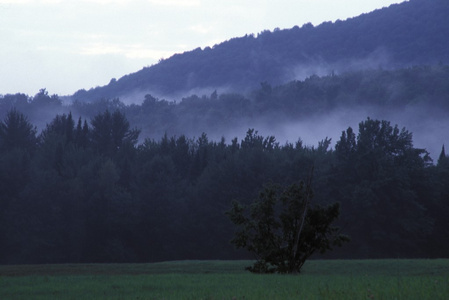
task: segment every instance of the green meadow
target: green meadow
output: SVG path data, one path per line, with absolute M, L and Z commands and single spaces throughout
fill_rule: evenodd
M 0 299 L 421 299 L 449 299 L 449 260 L 443 259 L 434 260 L 311 260 L 306 263 L 300 275 L 257 275 L 245 271 L 244 267 L 252 263 L 248 261 L 181 261 L 145 264 L 89 264 L 0 266 Z

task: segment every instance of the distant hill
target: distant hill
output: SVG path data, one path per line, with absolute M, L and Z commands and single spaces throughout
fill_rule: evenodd
M 72 96 L 72 100 L 91 101 L 103 98 L 111 98 L 128 96 L 137 93 L 141 99 L 142 94 L 150 93 L 162 97 L 183 97 L 187 92 L 212 91 L 216 89 L 226 92 L 236 91 L 243 92 L 257 88 L 262 81 L 275 85 L 295 79 L 303 79 L 313 74 L 324 75 L 354 70 L 383 68 L 392 69 L 424 64 L 449 63 L 449 23 L 446 18 L 449 13 L 449 0 L 411 0 L 343 21 L 326 22 L 314 27 L 311 23 L 282 30 L 264 31 L 256 35 L 248 35 L 226 41 L 211 48 L 197 49 L 181 54 L 177 54 L 156 64 L 116 80 L 112 79 L 108 85 L 87 90 L 79 90 Z

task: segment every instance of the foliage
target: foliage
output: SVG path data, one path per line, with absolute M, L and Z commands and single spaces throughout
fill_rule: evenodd
M 369 111 L 369 115 L 374 115 L 380 118 L 400 120 L 405 115 L 408 119 L 425 118 L 430 115 L 439 120 L 444 120 L 445 114 L 449 109 L 446 95 L 449 91 L 447 83 L 449 79 L 449 67 L 445 65 L 421 66 L 402 69 L 388 70 L 379 69 L 355 71 L 321 76 L 314 76 L 273 86 L 263 81 L 259 88 L 254 87 L 247 93 L 220 93 L 215 91 L 208 95 L 182 97 L 180 101 L 171 101 L 154 97 L 148 94 L 144 96 L 125 96 L 124 100 L 139 104 L 126 104 L 117 98 L 102 98 L 89 102 L 85 99 L 81 98 L 71 103 L 65 98 L 64 106 L 61 101 L 44 101 L 34 104 L 35 99 L 21 94 L 0 96 L 0 114 L 3 119 L 7 112 L 14 107 L 22 113 L 40 130 L 45 129 L 47 124 L 51 122 L 55 115 L 70 114 L 75 122 L 80 118 L 90 120 L 108 110 L 111 115 L 117 111 L 126 115 L 129 128 L 139 128 L 142 138 L 160 139 L 164 136 L 178 136 L 197 137 L 204 133 L 217 140 L 224 136 L 230 139 L 241 130 L 253 127 L 257 124 L 272 124 L 273 128 L 316 118 L 315 126 L 319 127 L 330 119 L 329 115 L 343 111 Z M 45 97 L 56 98 L 56 95 L 50 96 Z
M 331 225 L 339 215 L 339 207 L 338 203 L 324 207 L 317 205 L 310 205 L 311 192 L 310 186 L 304 187 L 304 182 L 299 185 L 293 184 L 280 194 L 275 187 L 268 187 L 260 193 L 259 200 L 252 203 L 249 216 L 245 215 L 245 207 L 235 201 L 231 210 L 227 213 L 232 222 L 239 227 L 232 242 L 238 248 L 245 248 L 256 256 L 257 260 L 253 266 L 248 268 L 251 272 L 260 273 L 299 273 L 306 260 L 316 252 L 324 253 L 336 246 L 341 246 L 344 242 L 349 241 L 347 237 L 339 234 L 339 229 Z
M 33 126 L 23 114 L 16 110 L 12 108 L 7 114 L 4 120 L 0 125 L 0 150 L 10 150 L 16 148 L 20 148 L 27 149 L 31 151 L 35 148 L 37 142 L 36 135 L 36 130 Z
M 75 118 L 71 113 L 56 115 L 39 134 L 25 115 L 13 110 L 0 124 L 2 129 L 0 153 L 0 263 L 141 262 L 180 259 L 237 259 L 248 258 L 247 252 L 235 250 L 229 242 L 235 233 L 225 214 L 234 198 L 246 207 L 268 181 L 277 184 L 297 181 L 308 176 L 307 167 L 315 164 L 313 208 L 336 216 L 337 206 L 326 207 L 327 202 L 340 202 L 343 213 L 337 222 L 352 238 L 352 244 L 327 254 L 331 257 L 436 257 L 447 256 L 449 245 L 444 238 L 447 234 L 447 169 L 442 156 L 438 165 L 430 165 L 424 150 L 413 147 L 411 133 L 383 121 L 368 119 L 362 122 L 358 133 L 348 128 L 332 150 L 330 139 L 325 139 L 315 147 L 304 146 L 300 139 L 295 143 L 279 144 L 274 136 L 264 137 L 252 128 L 240 139 L 214 141 L 205 133 L 196 138 L 164 135 L 160 140 L 146 139 L 137 144 L 139 130 L 133 129 L 124 112 L 119 110 L 106 110 L 89 119 Z M 265 196 L 275 213 L 282 213 L 280 200 L 284 199 L 285 207 L 301 205 L 293 195 L 302 195 L 306 190 L 298 187 Z M 296 220 L 286 208 L 284 220 L 277 220 L 275 234 Z M 287 261 L 290 252 L 279 241 L 278 246 Z M 308 222 L 322 217 L 313 213 L 308 213 Z M 6 132 L 15 129 L 14 139 L 7 138 Z M 319 251 L 333 244 L 314 245 Z M 296 268 L 285 263 L 283 269 Z M 308 255 L 308 247 L 299 249 Z M 306 230 L 300 237 L 307 238 Z
M 178 54 L 155 65 L 111 82 L 107 87 L 79 91 L 72 97 L 60 97 L 42 89 L 34 96 L 19 94 L 0 95 L 0 259 L 0 263 L 100 262 L 134 262 L 176 259 L 247 258 L 247 254 L 235 251 L 228 243 L 234 233 L 224 213 L 235 198 L 247 206 L 265 183 L 296 182 L 306 177 L 307 166 L 315 164 L 315 202 L 319 205 L 335 201 L 341 204 L 342 214 L 338 222 L 352 238 L 351 246 L 338 249 L 327 255 L 346 258 L 415 257 L 447 257 L 449 252 L 448 227 L 449 174 L 447 157 L 444 150 L 432 166 L 427 151 L 413 147 L 411 132 L 391 125 L 388 121 L 368 119 L 361 123 L 357 131 L 347 127 L 333 149 L 330 138 L 323 139 L 317 146 L 306 146 L 298 135 L 296 142 L 287 142 L 283 145 L 273 136 L 264 137 L 252 128 L 268 124 L 274 128 L 314 119 L 311 131 L 332 119 L 333 113 L 362 110 L 377 118 L 398 120 L 402 115 L 411 120 L 443 122 L 447 119 L 449 86 L 447 0 L 413 0 L 352 19 L 265 32 L 233 39 L 213 47 Z M 212 89 L 204 95 L 191 95 L 176 99 L 184 91 L 202 87 Z M 136 89 L 160 95 L 168 95 L 166 99 L 135 93 Z
M 336 200 L 346 203 L 348 226 L 354 228 L 356 247 L 366 247 L 367 243 L 373 244 L 385 243 L 388 247 L 391 256 L 407 252 L 404 246 L 410 249 L 417 243 L 422 243 L 427 235 L 433 231 L 433 221 L 429 216 L 426 209 L 428 199 L 426 194 L 421 192 L 418 187 L 426 181 L 426 175 L 423 171 L 429 164 L 428 154 L 425 150 L 413 148 L 412 134 L 404 128 L 400 130 L 397 125 L 393 126 L 387 121 L 373 120 L 369 118 L 359 124 L 359 131 L 356 139 L 351 127 L 344 131 L 335 148 L 337 160 L 333 169 L 335 183 L 340 191 L 332 194 Z M 396 234 L 391 234 L 391 228 L 409 238 L 399 241 Z M 358 236 L 370 236 L 363 245 L 357 245 Z M 399 221 L 396 217 L 399 213 L 404 217 Z M 362 215 L 356 212 L 362 211 L 367 213 Z

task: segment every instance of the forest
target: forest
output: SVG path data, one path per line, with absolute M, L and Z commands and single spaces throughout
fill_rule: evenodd
M 141 129 L 140 142 L 147 138 L 159 140 L 166 134 L 170 137 L 184 135 L 189 138 L 199 137 L 203 133 L 213 140 L 219 140 L 223 137 L 229 141 L 236 137 L 243 139 L 247 128 L 255 128 L 264 135 L 273 135 L 282 143 L 287 141 L 294 142 L 300 137 L 306 145 L 315 145 L 319 140 L 329 137 L 335 142 L 340 136 L 340 131 L 349 126 L 356 127 L 360 121 L 368 117 L 387 120 L 406 127 L 414 133 L 415 143 L 430 152 L 433 159 L 437 158 L 444 143 L 448 143 L 447 135 L 449 104 L 446 97 L 449 93 L 449 66 L 440 64 L 392 70 L 374 69 L 321 76 L 314 75 L 302 80 L 295 80 L 278 86 L 265 82 L 260 83 L 259 87 L 247 93 L 233 93 L 217 90 L 207 94 L 192 94 L 176 99 L 161 99 L 149 94 L 132 96 L 121 98 L 101 98 L 90 102 L 83 99 L 77 99 L 72 102 L 63 97 L 52 95 L 43 89 L 33 96 L 22 94 L 0 95 L 0 119 L 3 119 L 8 111 L 15 108 L 26 115 L 40 132 L 58 114 L 67 114 L 71 112 L 75 120 L 81 117 L 89 121 L 96 115 L 107 110 L 112 111 L 119 110 L 125 114 L 132 128 Z
M 277 28 L 230 39 L 211 47 L 199 48 L 161 59 L 158 63 L 117 79 L 111 79 L 109 84 L 85 90 L 81 89 L 70 98 L 86 101 L 94 101 L 100 98 L 124 97 L 134 93 L 144 95 L 148 93 L 160 98 L 170 98 L 210 89 L 209 95 L 215 89 L 231 92 L 247 92 L 257 88 L 260 82 L 266 81 L 276 86 L 294 80 L 301 80 L 314 74 L 324 76 L 333 72 L 340 74 L 351 71 L 380 68 L 391 70 L 425 64 L 449 63 L 448 43 L 449 25 L 447 18 L 449 11 L 449 2 L 445 0 L 410 0 L 349 19 L 323 23 L 315 26 L 310 23 L 288 29 Z
M 111 81 L 107 86 L 79 91 L 70 96 L 51 95 L 44 87 L 33 96 L 19 93 L 0 95 L 0 264 L 57 263 L 149 262 L 189 259 L 246 259 L 252 257 L 230 244 L 236 230 L 227 215 L 234 200 L 249 206 L 265 187 L 274 185 L 283 188 L 309 180 L 313 168 L 312 203 L 325 206 L 338 203 L 341 213 L 336 225 L 352 240 L 325 258 L 426 258 L 447 257 L 449 252 L 449 230 L 446 224 L 449 217 L 449 158 L 443 145 L 448 143 L 449 75 L 447 44 L 449 2 L 442 0 L 411 0 L 347 20 L 264 32 L 230 40 L 215 46 L 175 55 L 141 71 Z
M 140 129 L 132 128 L 125 114 L 119 110 L 100 112 L 91 119 L 74 119 L 71 113 L 56 115 L 40 133 L 24 114 L 16 109 L 10 109 L 0 124 L 0 245 L 0 263 L 147 262 L 184 259 L 229 259 L 248 258 L 248 254 L 235 250 L 230 243 L 234 229 L 226 215 L 234 199 L 249 204 L 267 184 L 289 185 L 306 179 L 313 165 L 313 202 L 324 204 L 340 202 L 342 212 L 338 224 L 352 241 L 326 257 L 367 258 L 446 257 L 449 249 L 447 222 L 449 215 L 449 159 L 443 147 L 438 160 L 433 164 L 426 151 L 413 146 L 412 133 L 385 120 L 366 119 L 361 121 L 358 128 L 344 128 L 334 150 L 330 148 L 330 139 L 324 139 L 316 146 L 304 146 L 300 138 L 294 143 L 279 144 L 274 136 L 262 136 L 254 129 L 248 129 L 243 139 L 211 141 L 206 134 L 193 138 L 165 135 L 158 140 L 147 138 L 139 142 Z

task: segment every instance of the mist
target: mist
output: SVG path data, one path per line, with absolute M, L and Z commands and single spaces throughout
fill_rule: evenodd
M 242 140 L 245 136 L 248 129 L 256 129 L 261 137 L 274 136 L 279 144 L 291 143 L 293 144 L 300 140 L 302 141 L 304 146 L 313 147 L 317 147 L 318 143 L 326 138 L 332 139 L 330 147 L 333 149 L 340 138 L 343 130 L 344 131 L 350 126 L 358 135 L 359 123 L 368 119 L 366 118 L 389 121 L 392 126 L 397 125 L 399 129 L 404 128 L 413 134 L 413 144 L 415 148 L 426 149 L 435 164 L 441 151 L 443 143 L 448 145 L 449 137 L 449 121 L 443 118 L 435 117 L 435 115 L 418 108 L 397 111 L 383 112 L 374 107 L 368 108 L 348 108 L 335 110 L 324 114 L 319 114 L 306 118 L 294 121 L 286 121 L 281 116 L 274 118 L 268 123 L 264 117 L 259 120 L 249 120 L 243 121 L 237 126 L 233 126 L 225 125 L 217 131 L 203 130 L 207 135 L 214 140 L 218 141 L 222 136 L 228 142 L 235 138 Z M 199 129 L 193 132 L 187 133 L 187 135 L 198 137 L 203 131 Z
M 229 144 L 233 138 L 243 139 L 249 129 L 256 129 L 261 136 L 274 136 L 279 144 L 294 143 L 300 139 L 305 146 L 316 147 L 324 138 L 330 138 L 332 149 L 340 137 L 342 132 L 351 127 L 357 135 L 359 123 L 369 118 L 389 121 L 392 126 L 398 125 L 399 129 L 404 128 L 413 134 L 414 147 L 427 150 L 435 164 L 441 151 L 442 145 L 449 143 L 449 122 L 446 111 L 431 103 L 445 99 L 432 98 L 433 89 L 421 91 L 410 98 L 405 97 L 409 90 L 409 86 L 399 79 L 394 80 L 384 79 L 385 83 L 377 83 L 383 74 L 389 74 L 396 71 L 375 70 L 377 71 L 361 71 L 360 86 L 356 87 L 364 93 L 374 86 L 378 92 L 373 97 L 377 103 L 371 103 L 369 96 L 356 94 L 359 92 L 342 90 L 331 103 L 315 101 L 310 104 L 315 111 L 293 115 L 289 114 L 289 108 L 280 111 L 270 109 L 259 111 L 257 100 L 257 90 L 242 94 L 233 94 L 233 89 L 229 87 L 213 87 L 193 89 L 175 96 L 167 96 L 155 94 L 159 102 L 171 103 L 172 116 L 157 115 L 157 111 L 149 111 L 133 121 L 133 116 L 128 112 L 132 125 L 141 129 L 141 141 L 147 138 L 157 140 L 165 134 L 169 136 L 185 136 L 194 139 L 200 137 L 202 133 L 206 133 L 210 140 L 219 141 L 224 138 Z M 126 105 L 135 104 L 141 106 L 145 92 L 136 92 L 120 97 L 120 101 Z M 379 62 L 388 63 L 388 55 L 380 50 L 363 61 L 374 65 Z M 339 77 L 357 78 L 359 74 L 343 73 L 343 75 L 323 75 L 319 82 L 337 78 L 336 84 L 340 84 Z M 142 122 L 142 118 L 160 118 L 156 125 L 152 122 Z M 315 70 L 319 69 L 327 73 L 326 67 L 317 65 Z M 350 65 L 355 68 L 361 67 L 355 60 Z M 217 98 L 213 100 L 212 93 L 218 92 Z M 303 101 L 307 99 L 298 98 L 294 101 Z M 399 102 L 404 98 L 408 101 L 403 103 Z M 282 101 L 282 97 L 274 101 Z M 235 99 L 230 102 L 226 98 Z M 305 67 L 301 70 L 306 71 Z
M 147 139 L 157 140 L 165 135 L 178 137 L 184 135 L 193 140 L 206 133 L 209 139 L 217 142 L 224 138 L 228 144 L 235 138 L 242 140 L 249 129 L 256 129 L 261 137 L 274 136 L 279 144 L 295 143 L 300 139 L 305 146 L 314 147 L 325 138 L 331 139 L 331 148 L 335 146 L 343 131 L 351 126 L 356 134 L 360 123 L 368 118 L 389 121 L 392 126 L 404 127 L 413 134 L 414 147 L 428 150 L 435 164 L 443 144 L 449 144 L 448 128 L 449 124 L 445 107 L 445 79 L 449 74 L 444 66 L 437 67 L 417 69 L 356 71 L 312 77 L 278 86 L 270 87 L 267 95 L 263 86 L 248 92 L 239 92 L 229 86 L 197 88 L 171 95 L 165 95 L 154 90 L 133 89 L 133 91 L 109 100 L 83 101 L 70 102 L 68 98 L 62 96 L 60 103 L 51 100 L 58 97 L 47 95 L 44 101 L 38 104 L 33 100 L 38 96 L 31 97 L 20 109 L 40 132 L 58 114 L 71 114 L 76 123 L 79 118 L 88 122 L 97 114 L 118 109 L 125 113 L 132 128 L 141 129 L 140 141 Z M 363 62 L 373 65 L 380 61 L 387 63 L 388 54 L 379 50 Z M 317 64 L 314 68 L 301 67 L 303 75 L 315 72 L 327 73 L 329 66 Z M 7 105 L 7 101 L 3 101 L 2 118 L 11 107 Z M 146 95 L 152 95 L 155 103 L 144 103 Z M 350 66 L 358 66 L 358 62 L 354 61 Z

